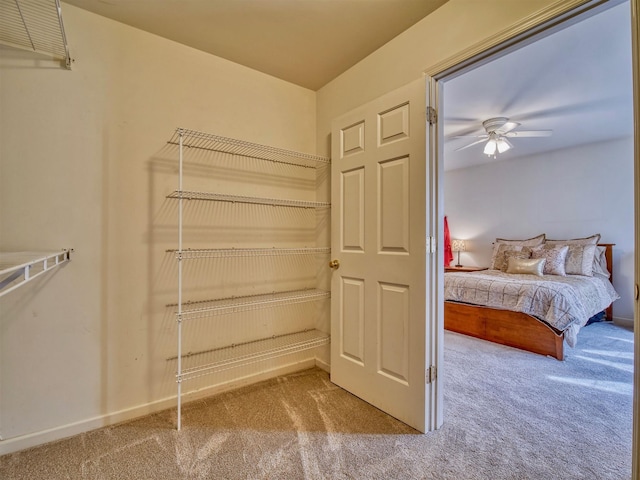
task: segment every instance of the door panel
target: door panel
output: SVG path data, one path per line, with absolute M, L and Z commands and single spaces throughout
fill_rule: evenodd
M 409 172 L 409 157 L 400 158 L 379 163 L 378 210 L 380 216 L 378 220 L 379 234 L 379 251 L 385 253 L 409 253 Z
M 361 279 L 347 278 L 343 277 L 341 293 L 343 307 L 340 313 L 341 335 L 342 344 L 341 351 L 341 356 L 354 361 L 361 365 L 364 365 L 364 281 Z
M 355 251 L 364 252 L 364 168 L 358 168 L 353 170 L 342 173 L 341 192 L 342 211 L 340 220 L 342 229 L 342 249 L 357 252 Z
M 406 385 L 409 379 L 409 361 L 408 357 L 409 349 L 409 287 L 405 285 L 388 284 L 380 282 L 379 287 L 379 320 L 378 324 L 379 348 L 378 358 L 379 362 L 378 368 L 380 373 L 386 375 L 391 379 L 398 381 Z
M 431 209 L 427 207 L 426 128 L 426 86 L 423 79 L 373 101 L 335 120 L 332 124 L 332 226 L 332 256 L 341 264 L 332 274 L 332 323 L 331 378 L 333 382 L 422 432 L 436 427 L 431 423 L 433 383 L 427 384 L 425 380 L 431 357 L 430 327 L 426 317 L 426 274 L 433 261 L 426 253 L 426 225 Z

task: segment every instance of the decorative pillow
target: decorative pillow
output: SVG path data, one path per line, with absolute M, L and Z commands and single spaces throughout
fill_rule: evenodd
M 565 264 L 565 268 L 566 274 L 573 275 L 593 276 L 593 264 L 596 252 L 597 244 L 601 238 L 600 234 L 596 234 L 589 237 L 563 240 L 545 240 L 545 248 L 549 248 L 553 246 L 562 245 L 569 245 L 569 250 Z
M 609 279 L 611 275 L 608 269 L 606 258 L 606 247 L 602 246 L 596 246 L 596 253 L 594 257 L 593 268 L 593 275 L 597 274 L 605 276 Z
M 545 234 L 542 234 L 535 237 L 529 239 L 521 240 L 517 240 L 496 238 L 495 242 L 496 244 L 500 243 L 504 244 L 526 246 L 531 246 L 531 247 L 540 245 L 545 242 Z
M 497 244 L 495 245 L 490 268 L 497 270 L 505 271 L 507 266 L 507 259 L 506 257 L 507 253 L 519 252 L 522 251 L 523 247 L 519 245 Z M 530 251 L 528 255 L 530 256 Z
M 536 259 L 544 258 L 546 260 L 543 273 L 553 275 L 566 276 L 565 265 L 566 260 L 569 249 L 568 245 L 560 246 L 562 245 L 557 245 L 553 247 L 538 246 L 532 249 L 531 258 Z
M 593 276 L 593 266 L 597 245 L 580 245 L 568 244 L 568 251 L 565 263 L 565 274 L 572 275 Z M 545 244 L 544 249 L 549 249 L 562 245 L 560 244 Z
M 492 269 L 498 269 L 504 271 L 506 268 L 506 260 L 496 257 L 498 257 L 500 250 L 500 246 L 505 245 L 516 247 L 534 247 L 543 244 L 545 239 L 545 233 L 532 238 L 523 240 L 519 240 L 496 238 L 493 249 L 490 267 Z M 523 248 L 517 248 L 512 251 L 519 251 Z
M 511 258 L 522 259 L 527 259 L 531 258 L 531 247 L 523 247 L 521 251 L 516 251 L 506 250 L 504 253 L 504 267 L 503 271 L 506 271 L 508 263 Z
M 600 234 L 596 234 L 589 237 L 573 239 L 563 240 L 554 240 L 546 239 L 544 243 L 554 245 L 552 244 L 573 245 L 597 245 L 600 240 L 601 236 Z
M 539 276 L 543 276 L 544 266 L 546 262 L 546 258 L 532 259 L 534 258 L 527 259 L 523 259 L 511 257 L 509 258 L 506 273 L 521 274 L 531 274 Z
M 587 276 L 593 276 L 593 264 L 597 247 L 596 245 L 570 245 L 565 267 L 567 274 L 571 274 Z

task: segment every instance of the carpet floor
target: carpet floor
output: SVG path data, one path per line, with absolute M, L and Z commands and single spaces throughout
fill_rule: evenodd
M 445 393 L 445 422 L 442 429 L 423 435 L 332 384 L 327 373 L 318 369 L 307 370 L 186 404 L 183 410 L 183 430 L 175 431 L 175 409 L 0 457 L 0 478 L 4 480 L 73 479 L 342 479 L 630 479 L 631 475 L 633 332 L 609 323 L 600 323 L 582 329 L 576 349 L 568 349 L 565 362 L 447 332 L 445 338 L 445 361 L 441 371 Z

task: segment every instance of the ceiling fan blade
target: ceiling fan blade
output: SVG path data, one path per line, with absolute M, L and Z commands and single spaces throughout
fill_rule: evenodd
M 453 151 L 460 151 L 468 148 L 477 144 L 482 143 L 486 141 L 486 139 L 482 138 L 484 139 L 478 140 L 476 141 L 459 148 L 458 148 Z
M 454 135 L 447 138 L 480 138 L 485 139 L 489 138 L 489 135 L 487 134 L 484 134 L 480 135 Z
M 504 137 L 502 137 L 502 139 L 510 148 L 514 148 L 513 144 L 510 142 L 509 142 L 508 138 Z
M 495 130 L 495 133 L 504 135 L 505 134 L 512 131 L 514 129 L 519 126 L 520 126 L 520 123 L 516 122 L 506 122 L 505 124 Z
M 519 137 L 546 137 L 552 135 L 552 130 L 538 130 L 534 131 L 533 130 L 529 131 L 523 131 L 509 132 L 503 135 L 506 137 L 512 138 Z

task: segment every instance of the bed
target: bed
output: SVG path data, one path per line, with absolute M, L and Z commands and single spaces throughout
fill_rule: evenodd
M 455 272 L 445 273 L 445 294 L 444 317 L 445 329 L 467 335 L 563 360 L 565 343 L 572 347 L 577 340 L 577 332 L 595 316 L 612 319 L 612 302 L 619 297 L 612 285 L 612 249 L 614 244 L 598 244 L 602 265 L 606 267 L 608 275 L 594 271 L 593 276 L 573 275 L 560 276 L 546 274 L 542 277 L 528 274 L 508 273 L 500 269 L 461 273 Z

